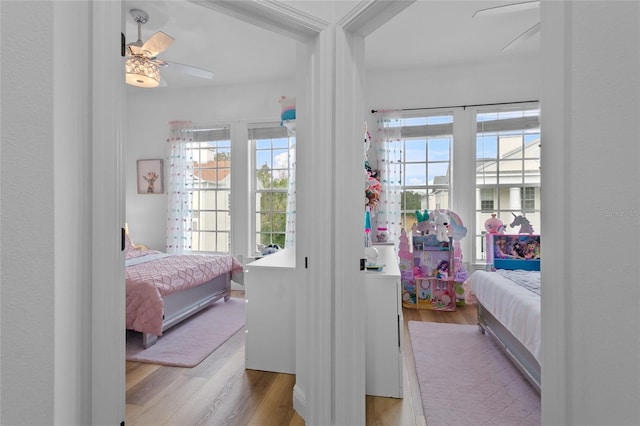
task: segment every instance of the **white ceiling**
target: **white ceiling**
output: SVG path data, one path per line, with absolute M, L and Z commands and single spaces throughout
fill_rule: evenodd
M 149 13 L 149 20 L 142 28 L 142 41 L 160 30 L 175 38 L 175 42 L 158 57 L 170 61 L 199 67 L 215 72 L 212 80 L 199 79 L 165 67 L 160 71 L 169 88 L 240 84 L 275 81 L 295 77 L 295 41 L 196 4 L 185 1 L 126 0 L 122 2 L 126 21 L 126 43 L 137 40 L 137 25 L 128 11 L 134 7 Z M 522 1 L 451 0 L 447 1 L 418 0 L 366 38 L 366 64 L 368 73 L 391 68 L 437 67 L 500 60 L 508 56 L 535 55 L 539 52 L 539 34 L 513 49 L 501 53 L 501 49 L 523 32 L 539 21 L 539 8 L 472 18 L 475 10 Z

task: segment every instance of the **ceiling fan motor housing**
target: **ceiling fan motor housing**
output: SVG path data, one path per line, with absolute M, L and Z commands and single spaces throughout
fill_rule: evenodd
M 130 13 L 134 19 L 134 21 L 140 24 L 145 24 L 148 20 L 149 16 L 145 11 L 138 9 L 130 9 Z

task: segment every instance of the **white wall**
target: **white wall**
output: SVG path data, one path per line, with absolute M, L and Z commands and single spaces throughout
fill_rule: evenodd
M 278 82 L 251 86 L 214 87 L 205 89 L 189 89 L 181 90 L 128 88 L 127 105 L 127 145 L 125 149 L 126 191 L 126 217 L 133 241 L 158 250 L 165 250 L 166 214 L 166 194 L 137 194 L 136 179 L 136 159 L 166 158 L 166 142 L 169 121 L 183 119 L 201 123 L 226 123 L 238 120 L 265 119 L 278 120 L 280 111 L 278 100 L 281 95 L 291 96 L 295 94 L 295 82 Z M 376 126 L 370 109 L 385 108 L 400 108 L 431 107 L 530 100 L 539 98 L 540 88 L 540 66 L 538 58 L 506 59 L 503 63 L 481 64 L 464 67 L 444 67 L 435 69 L 406 71 L 402 73 L 379 72 L 366 74 L 366 113 L 369 129 L 373 132 Z M 472 210 L 469 215 L 459 212 L 470 224 L 474 217 Z M 233 248 L 236 252 L 248 255 L 242 248 Z M 469 177 L 474 173 L 469 168 Z M 376 155 L 372 152 L 372 162 Z
M 366 103 L 371 109 L 437 107 L 503 102 L 534 100 L 539 99 L 541 86 L 541 66 L 539 56 L 523 57 L 506 55 L 504 60 L 461 66 L 444 66 L 436 68 L 419 69 L 413 68 L 409 70 L 388 72 L 379 71 L 366 73 Z
M 1 185 L 1 333 L 0 376 L 1 398 L 0 424 L 22 425 L 67 424 L 91 424 L 91 382 L 90 353 L 91 261 L 91 192 L 90 75 L 88 24 L 90 16 L 88 3 L 18 2 L 2 2 L 0 34 L 2 56 Z M 57 47 L 75 45 L 73 51 Z M 77 71 L 73 74 L 66 71 L 70 67 Z M 38 50 L 38 55 L 27 54 Z
M 594 2 L 542 2 L 544 83 L 542 117 L 543 219 L 544 253 L 542 260 L 542 404 L 543 424 L 610 425 L 640 425 L 640 312 L 639 308 L 640 296 L 640 143 L 640 2 Z
M 32 424 L 45 424 L 51 421 L 54 411 L 54 334 L 51 327 L 55 312 L 55 286 L 52 281 L 55 271 L 54 242 L 54 165 L 52 159 L 55 151 L 52 136 L 54 131 L 53 102 L 53 59 L 51 53 L 53 46 L 53 5 L 44 7 L 33 2 L 3 2 L 1 18 L 2 77 L 1 84 L 2 99 L 1 192 L 2 245 L 1 270 L 1 330 L 2 342 L 0 380 L 2 394 L 0 420 L 2 424 L 24 424 L 27 417 Z M 24 54 L 33 48 L 28 41 L 39 39 L 44 57 Z M 39 252 L 38 260 L 25 265 L 22 259 L 27 259 Z M 22 102 L 11 103 L 10 99 L 22 99 Z M 32 22 L 28 27 L 23 22 Z
M 280 105 L 278 101 L 282 95 L 295 97 L 295 81 L 250 85 L 174 90 L 170 88 L 152 89 L 128 88 L 127 105 L 127 145 L 125 149 L 126 189 L 126 217 L 133 241 L 161 251 L 165 250 L 167 204 L 167 194 L 137 194 L 136 177 L 136 159 L 166 158 L 167 150 L 168 123 L 173 120 L 190 120 L 197 124 L 227 124 L 241 120 L 269 120 L 280 121 Z M 234 254 L 249 255 L 249 247 L 233 247 Z M 246 245 L 246 238 L 240 238 L 241 242 L 237 243 L 233 240 L 231 245 Z

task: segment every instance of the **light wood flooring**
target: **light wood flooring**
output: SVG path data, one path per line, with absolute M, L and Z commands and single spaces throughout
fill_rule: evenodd
M 262 425 L 293 426 L 304 425 L 304 420 L 293 410 L 292 391 L 295 381 L 295 375 L 248 370 L 244 369 L 244 331 L 240 330 L 198 366 L 191 368 L 170 367 L 134 362 L 126 362 L 126 425 L 169 425 L 173 426 L 208 425 Z M 425 424 L 407 325 L 408 321 L 425 321 L 467 324 L 476 324 L 476 307 L 468 305 L 459 308 L 454 312 L 444 312 L 403 309 L 404 321 L 403 361 L 404 373 L 404 398 L 400 399 L 366 396 L 366 425 L 417 426 Z M 233 297 L 244 297 L 243 292 L 234 292 Z

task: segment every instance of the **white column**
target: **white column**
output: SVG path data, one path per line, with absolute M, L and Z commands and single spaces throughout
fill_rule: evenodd
M 242 257 L 247 247 L 254 248 L 250 246 L 251 236 L 251 232 L 255 230 L 255 217 L 250 216 L 251 208 L 251 191 L 234 191 L 233 188 L 251 188 L 252 183 L 251 178 L 253 175 L 251 160 L 253 158 L 250 154 L 248 138 L 247 120 L 235 121 L 231 127 L 231 158 L 242 158 L 247 159 L 247 163 L 241 167 L 232 167 L 231 172 L 231 179 L 232 193 L 231 202 L 232 222 L 240 222 L 244 224 L 243 226 L 236 226 L 231 236 L 231 253 L 243 263 L 247 260 Z M 233 288 L 242 288 L 236 284 L 232 283 Z M 250 255 L 254 252 L 250 250 L 248 254 Z
M 361 202 L 364 189 L 360 183 L 364 160 L 363 150 L 364 106 L 362 71 L 364 56 L 363 38 L 349 34 L 335 25 L 329 25 L 318 37 L 315 44 L 307 51 L 308 63 L 302 66 L 311 79 L 305 93 L 298 94 L 297 117 L 312 117 L 311 121 L 299 118 L 297 125 L 297 168 L 305 172 L 297 177 L 298 213 L 300 220 L 297 224 L 296 261 L 302 267 L 301 278 L 297 286 L 296 377 L 296 408 L 300 408 L 304 397 L 304 419 L 307 424 L 365 424 L 364 365 L 364 309 L 361 302 L 365 274 L 359 270 L 359 259 L 363 257 L 362 230 L 363 206 Z
M 363 230 L 364 207 L 362 200 L 364 189 L 361 183 L 364 169 L 364 38 L 338 27 L 336 31 L 336 97 L 335 101 L 336 123 L 335 153 L 334 157 L 335 171 L 334 189 L 337 203 L 333 206 L 335 241 L 335 288 L 334 295 L 335 317 L 335 384 L 335 425 L 356 425 L 365 423 L 365 332 L 365 313 L 364 304 L 346 302 L 362 300 L 364 293 L 364 271 L 359 270 L 359 259 L 364 257 Z
M 452 195 L 451 209 L 461 217 L 467 230 L 467 236 L 460 241 L 463 257 L 463 261 L 469 272 L 470 266 L 475 260 L 472 248 L 475 242 L 475 235 L 484 229 L 475 230 L 475 208 L 477 204 L 473 204 L 473 199 L 477 202 L 476 179 L 475 130 L 475 114 L 471 108 L 457 109 L 454 113 L 454 145 L 452 163 L 453 174 L 451 178 L 451 187 L 455 188 Z
M 125 282 L 124 254 L 121 250 L 121 236 L 119 231 L 124 225 L 124 176 L 122 156 L 123 132 L 126 111 L 124 107 L 125 89 L 122 76 L 122 58 L 111 53 L 120 49 L 119 40 L 114 40 L 113 34 L 122 30 L 121 2 L 98 2 L 92 2 L 90 33 L 92 41 L 90 51 L 92 55 L 91 78 L 91 110 L 92 124 L 91 195 L 92 226 L 90 247 L 92 271 L 91 288 L 91 313 L 92 317 L 91 344 L 91 425 L 119 424 L 124 421 L 125 354 L 123 350 L 125 343 Z M 66 49 L 64 43 L 59 49 Z
M 521 199 L 520 188 L 518 187 L 512 187 L 510 188 L 509 189 L 509 205 L 511 210 L 515 211 L 517 216 L 518 213 L 521 209 Z
M 334 28 L 327 28 L 320 33 L 314 43 L 308 47 L 304 72 L 308 79 L 305 91 L 297 95 L 297 124 L 296 128 L 297 170 L 304 172 L 297 174 L 296 263 L 301 271 L 296 290 L 297 307 L 296 359 L 301 361 L 296 367 L 296 388 L 294 394 L 297 398 L 305 397 L 296 407 L 304 405 L 302 414 L 307 424 L 330 425 L 334 416 L 332 399 L 333 391 L 333 299 L 335 263 L 333 252 L 335 241 L 333 231 L 335 224 L 333 215 L 335 167 L 333 155 L 334 133 L 333 95 L 334 73 Z

